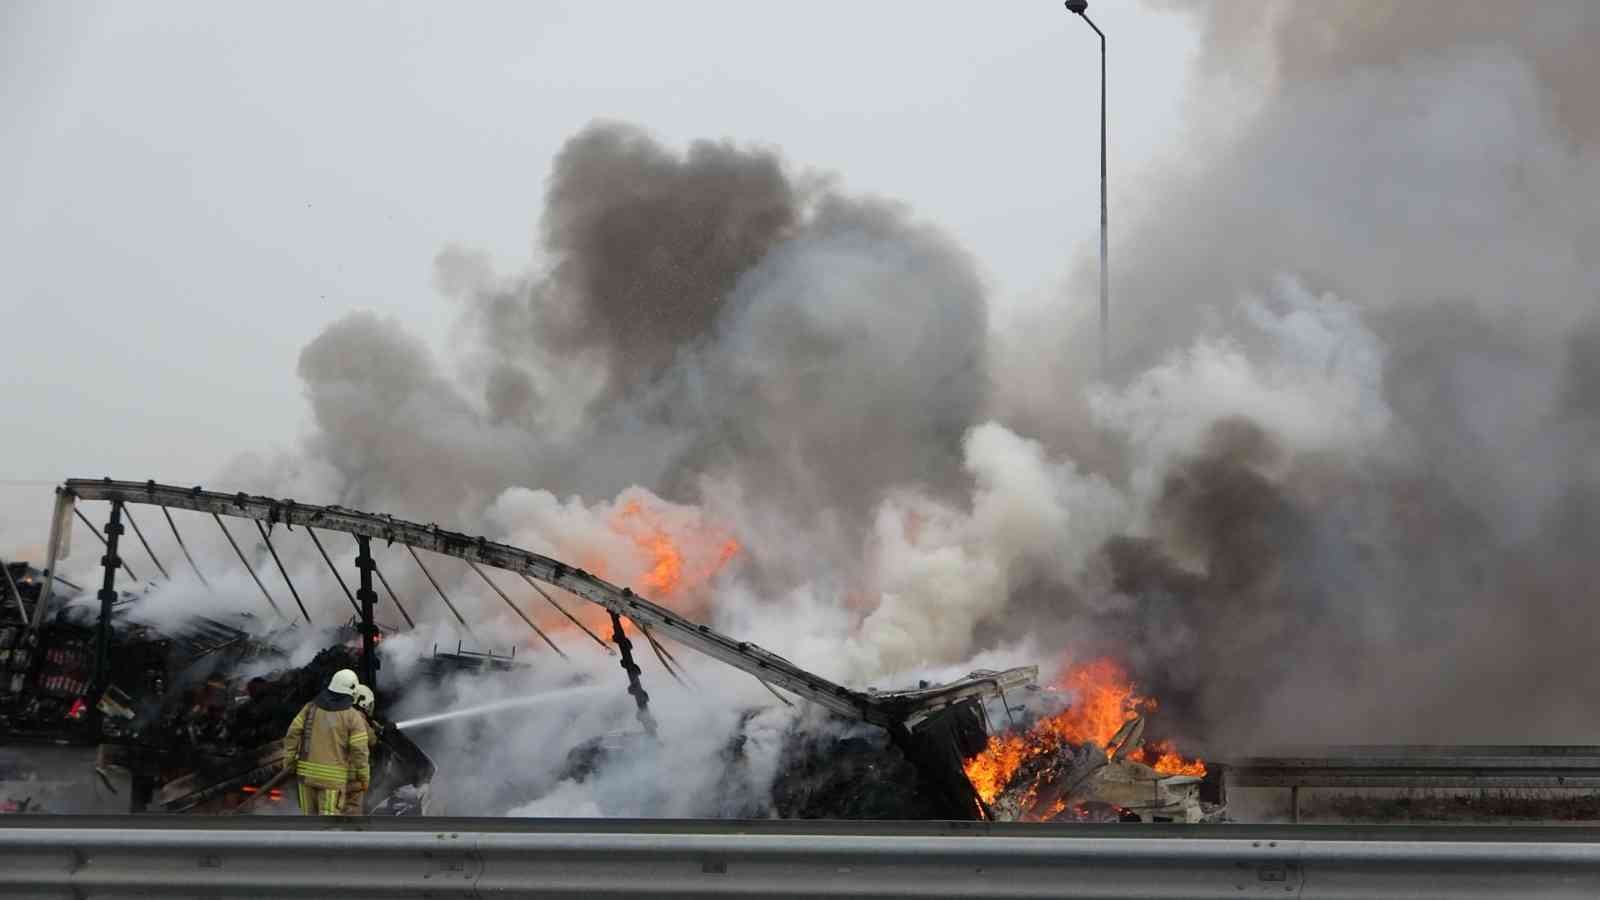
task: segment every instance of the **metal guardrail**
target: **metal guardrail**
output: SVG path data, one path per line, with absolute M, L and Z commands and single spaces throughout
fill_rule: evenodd
M 1414 788 L 1600 788 L 1600 746 L 1485 745 L 1481 746 L 1414 745 L 1372 746 L 1319 747 L 1272 756 L 1228 760 L 1223 763 L 1229 787 Z
M 520 827 L 514 819 L 477 830 L 456 827 L 490 822 L 450 820 L 371 828 L 355 820 L 256 819 L 246 827 L 187 822 L 184 827 L 155 826 L 149 818 L 101 821 L 99 827 L 64 827 L 65 816 L 0 829 L 0 894 L 83 898 L 140 895 L 172 897 L 806 896 L 943 897 L 1233 897 L 1360 898 L 1593 897 L 1600 893 L 1600 844 L 1592 833 L 1568 829 L 1374 829 L 1344 831 L 1306 827 L 963 828 L 949 823 L 854 829 L 841 823 L 769 828 L 760 823 L 546 822 Z
M 1272 756 L 1219 761 L 1227 792 L 1240 788 L 1289 788 L 1291 821 L 1301 821 L 1303 791 L 1317 789 L 1414 791 L 1591 791 L 1600 789 L 1600 746 L 1564 745 L 1354 745 L 1296 749 Z

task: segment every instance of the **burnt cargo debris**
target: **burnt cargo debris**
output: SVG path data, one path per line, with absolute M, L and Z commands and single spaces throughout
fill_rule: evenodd
M 360 665 L 360 645 L 352 626 L 336 632 L 341 642 L 323 650 L 306 666 L 291 666 L 275 635 L 251 636 L 260 625 L 245 613 L 232 623 L 205 616 L 188 616 L 176 627 L 161 628 L 135 620 L 140 597 L 122 594 L 113 605 L 105 658 L 104 691 L 94 694 L 97 626 L 88 624 L 79 606 L 66 605 L 36 630 L 17 624 L 0 627 L 5 679 L 0 685 L 0 743 L 15 746 L 81 747 L 91 753 L 79 772 L 84 779 L 99 778 L 110 788 L 110 773 L 125 773 L 130 784 L 129 812 L 218 812 L 235 808 L 255 794 L 282 766 L 282 737 L 294 716 L 327 682 L 333 671 Z M 390 726 L 381 729 L 373 769 L 373 811 L 380 814 L 422 814 L 434 764 L 407 736 Z M 38 753 L 18 752 L 12 756 L 16 784 L 28 781 Z M 293 807 L 281 790 L 274 790 L 260 809 Z M 37 803 L 5 798 L 18 811 L 50 811 Z

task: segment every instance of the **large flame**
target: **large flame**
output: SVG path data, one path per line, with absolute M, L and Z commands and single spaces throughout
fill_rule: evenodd
M 1092 743 L 1104 748 L 1126 722 L 1156 709 L 1156 700 L 1140 695 L 1124 669 L 1108 657 L 1070 667 L 1054 686 L 1072 697 L 1072 703 L 1060 713 L 1041 719 L 1025 732 L 991 735 L 986 748 L 964 764 L 965 772 L 981 799 L 989 804 L 1009 785 L 1019 768 L 1035 757 L 1058 752 L 1064 744 L 1081 745 Z M 1205 775 L 1204 762 L 1183 757 L 1168 740 L 1145 744 L 1133 758 L 1147 764 L 1163 775 L 1178 774 Z
M 743 550 L 732 531 L 699 506 L 672 503 L 641 487 L 629 487 L 611 501 L 587 506 L 574 499 L 553 509 L 543 511 L 535 533 L 548 544 L 551 554 L 597 577 L 632 590 L 644 598 L 692 617 L 704 616 L 712 601 L 711 583 Z M 603 638 L 610 638 L 613 628 L 610 614 L 600 605 L 562 602 L 565 610 L 583 626 Z M 574 627 L 563 613 L 537 605 L 540 626 L 557 632 Z M 623 616 L 622 627 L 631 631 L 630 621 Z
M 738 541 L 721 529 L 698 519 L 692 522 L 676 521 L 664 510 L 655 508 L 634 496 L 621 505 L 611 520 L 612 528 L 631 540 L 639 556 L 643 571 L 635 578 L 632 586 L 651 599 L 670 600 L 694 590 L 710 581 L 741 549 Z
M 1204 776 L 1208 770 L 1201 759 L 1189 759 L 1182 756 L 1170 740 L 1160 740 L 1146 743 L 1140 750 L 1137 758 L 1164 775 L 1185 775 Z

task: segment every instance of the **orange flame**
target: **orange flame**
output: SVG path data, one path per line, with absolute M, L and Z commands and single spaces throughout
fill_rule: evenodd
M 1192 759 L 1186 758 L 1181 755 L 1170 740 L 1161 740 L 1147 743 L 1140 750 L 1139 759 L 1162 775 L 1183 775 L 1204 776 L 1207 770 L 1204 762 L 1198 758 Z
M 988 804 L 998 797 L 1025 763 L 1037 757 L 1058 752 L 1063 744 L 1080 745 L 1092 743 L 1105 747 L 1125 723 L 1157 708 L 1156 700 L 1138 694 L 1126 671 L 1111 658 L 1102 658 L 1068 668 L 1055 687 L 1070 694 L 1076 701 L 1058 714 L 1041 719 L 1025 732 L 991 735 L 986 748 L 964 764 L 966 774 L 981 799 Z M 1204 762 L 1183 758 L 1168 740 L 1141 746 L 1139 758 L 1159 773 L 1205 775 Z
M 650 598 L 669 599 L 697 588 L 710 580 L 741 550 L 740 543 L 720 529 L 699 521 L 691 523 L 672 523 L 660 510 L 652 509 L 635 496 L 623 504 L 612 520 L 613 529 L 631 539 L 641 555 L 645 570 L 638 578 L 637 588 Z
M 640 539 L 639 544 L 650 556 L 653 561 L 653 565 L 643 578 L 644 586 L 656 595 L 666 595 L 675 591 L 682 582 L 683 562 L 682 554 L 665 535 L 657 533 Z

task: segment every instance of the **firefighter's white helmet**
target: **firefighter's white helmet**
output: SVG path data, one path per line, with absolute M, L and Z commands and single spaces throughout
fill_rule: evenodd
M 328 690 L 333 693 L 349 696 L 354 694 L 359 684 L 359 678 L 354 671 L 347 669 L 341 669 L 332 676 L 328 685 Z
M 375 703 L 375 697 L 373 692 L 367 685 L 357 685 L 354 691 L 354 706 L 369 715 L 373 714 Z

